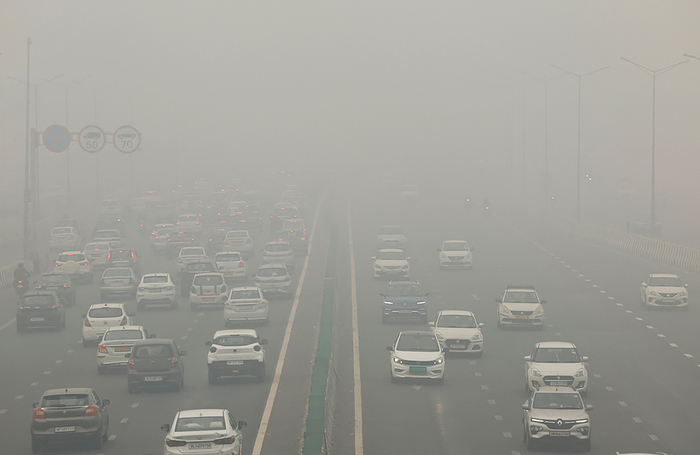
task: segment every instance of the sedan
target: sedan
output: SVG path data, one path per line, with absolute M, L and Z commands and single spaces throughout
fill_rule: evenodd
M 387 225 L 380 228 L 376 235 L 377 248 L 397 248 L 404 249 L 408 242 L 407 236 L 404 230 L 398 226 Z
M 150 273 L 143 275 L 137 289 L 136 297 L 137 303 L 137 308 L 141 309 L 145 308 L 146 304 L 159 304 L 163 303 L 167 304 L 174 309 L 178 305 L 177 295 L 177 291 L 173 277 L 167 273 Z
M 149 335 L 143 326 L 132 325 L 128 326 L 117 326 L 109 327 L 103 336 L 97 350 L 97 364 L 98 374 L 104 374 L 108 368 L 123 368 L 127 366 L 127 360 L 124 355 L 130 352 L 136 341 L 151 338 L 155 338 L 155 335 Z
M 224 276 L 227 281 L 238 280 L 245 281 L 247 273 L 247 264 L 242 258 L 240 253 L 236 252 L 220 252 L 215 255 L 214 260 L 218 268 Z
M 105 269 L 100 280 L 100 296 L 103 301 L 109 296 L 115 295 L 124 296 L 135 296 L 139 281 L 132 269 L 128 267 L 116 267 Z
M 393 345 L 386 347 L 390 354 L 389 362 L 392 383 L 402 378 L 421 378 L 434 380 L 440 383 L 444 381 L 445 363 L 445 350 L 434 333 L 422 331 L 405 331 L 399 333 Z
M 71 248 L 72 249 L 76 249 L 80 247 L 82 240 L 75 227 L 67 226 L 65 227 L 55 227 L 50 234 L 48 242 L 49 246 L 49 249 L 58 250 Z
M 104 303 L 91 305 L 84 317 L 82 328 L 83 346 L 87 347 L 94 343 L 97 344 L 101 339 L 105 331 L 111 326 L 125 326 L 132 325 L 133 322 L 131 318 L 132 314 L 127 311 L 123 303 Z
M 94 267 L 105 267 L 107 262 L 107 257 L 110 250 L 110 245 L 106 242 L 92 242 L 85 245 L 83 252 L 86 256 L 91 262 Z
M 93 279 L 93 271 L 92 264 L 83 252 L 79 251 L 66 251 L 60 254 L 59 254 L 54 264 L 57 270 L 59 270 L 68 274 L 76 281 L 81 281 L 85 283 L 90 283 Z
M 261 288 L 265 296 L 272 295 L 290 295 L 293 291 L 291 281 L 291 277 L 288 270 L 284 264 L 276 264 L 265 264 L 259 267 L 258 271 L 252 275 L 256 286 Z
M 268 313 L 269 309 L 268 301 L 264 297 L 261 287 L 237 287 L 232 289 L 224 306 L 224 322 L 227 327 L 236 322 L 255 320 L 261 320 L 267 323 L 269 319 Z
M 72 284 L 72 280 L 68 274 L 59 272 L 47 272 L 40 275 L 35 283 L 36 290 L 41 291 L 46 291 L 55 292 L 61 300 L 63 302 L 67 305 L 75 305 L 76 301 L 76 292 L 75 288 Z
M 162 430 L 167 432 L 164 447 L 164 454 L 180 455 L 185 453 L 200 454 L 213 454 L 240 455 L 242 451 L 242 434 L 241 430 L 247 426 L 247 421 L 236 421 L 231 412 L 225 409 L 195 409 L 191 410 L 180 411 L 176 414 L 172 424 L 165 424 L 161 426 Z
M 688 299 L 687 285 L 682 282 L 678 275 L 672 274 L 650 274 L 647 279 L 641 286 L 641 294 L 642 306 L 649 307 L 674 307 L 688 309 Z
M 247 230 L 235 230 L 227 232 L 227 233 L 223 243 L 223 251 L 238 252 L 247 257 L 249 257 L 253 255 L 254 242 Z
M 445 241 L 440 249 L 438 249 L 439 255 L 439 261 L 440 267 L 444 269 L 451 268 L 461 268 L 472 269 L 472 251 L 466 241 L 462 240 L 448 240 L 450 241 Z
M 192 262 L 196 262 L 208 258 L 207 254 L 204 248 L 200 247 L 187 247 L 181 248 L 176 260 L 177 264 L 178 271 L 182 272 L 187 264 Z
M 449 349 L 450 352 L 457 352 L 474 353 L 481 357 L 483 351 L 483 347 L 484 343 L 481 328 L 485 325 L 482 323 L 477 323 L 475 316 L 471 311 L 459 310 L 440 310 L 435 321 L 429 323 L 431 332 L 435 333 L 442 344 Z
M 410 257 L 407 257 L 404 251 L 400 249 L 380 249 L 376 256 L 372 257 L 373 262 L 374 278 L 377 279 L 385 277 L 404 278 L 409 278 L 410 268 L 409 262 Z

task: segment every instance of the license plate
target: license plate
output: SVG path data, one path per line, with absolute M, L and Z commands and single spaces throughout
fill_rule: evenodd
M 411 313 L 411 310 L 399 310 L 398 313 L 403 314 L 407 314 Z
M 210 449 L 211 447 L 211 443 L 192 443 L 188 444 L 188 449 L 192 450 L 201 449 Z
M 228 362 L 227 360 L 227 365 L 243 365 L 244 363 L 244 361 L 242 360 L 229 360 Z
M 73 432 L 77 429 L 76 428 L 75 426 L 68 426 L 64 427 L 55 427 L 54 432 L 55 430 L 55 433 L 69 432 Z
M 160 291 L 160 289 L 149 289 L 148 292 L 151 293 L 159 293 Z
M 252 310 L 253 306 L 254 305 L 237 305 L 236 308 L 237 310 L 242 311 L 248 311 Z
M 131 351 L 131 347 L 125 346 L 127 347 L 115 347 L 114 351 L 117 352 L 127 352 Z
M 565 431 L 550 431 L 549 435 L 553 437 L 567 437 L 571 434 L 569 432 Z
M 551 381 L 548 383 L 552 386 L 567 386 L 568 384 L 568 382 L 566 381 Z
M 450 347 L 448 348 L 453 349 L 465 349 L 466 347 L 466 345 L 460 344 L 452 344 L 448 346 Z
M 409 369 L 410 372 L 427 372 L 427 367 L 423 366 L 410 366 Z
M 516 319 L 529 319 L 529 316 L 518 315 L 517 317 L 516 315 Z
M 665 298 L 661 300 L 663 301 L 661 302 L 666 303 L 674 303 L 674 299 L 669 298 Z
M 143 379 L 147 382 L 153 382 L 162 381 L 162 376 L 152 376 L 150 377 L 146 377 Z
M 33 322 L 41 322 L 45 320 L 45 318 L 43 317 L 33 317 L 35 318 L 30 318 L 30 321 Z

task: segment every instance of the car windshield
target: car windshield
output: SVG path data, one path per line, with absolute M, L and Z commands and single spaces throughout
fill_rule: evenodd
M 583 403 L 578 393 L 558 393 L 540 392 L 535 394 L 532 407 L 536 409 L 583 409 Z
M 97 238 L 105 238 L 116 237 L 120 237 L 120 235 L 118 231 L 114 230 L 100 230 L 95 233 L 94 237 Z
M 121 308 L 107 307 L 100 308 L 94 308 L 89 310 L 88 317 L 91 318 L 111 318 L 122 317 L 123 313 Z
M 57 303 L 52 295 L 37 295 L 35 296 L 25 296 L 23 299 L 23 305 L 29 306 L 33 306 L 50 307 Z
M 243 299 L 260 299 L 259 291 L 256 289 L 249 290 L 232 290 L 230 298 L 234 300 Z
M 401 334 L 397 346 L 397 350 L 404 351 L 416 351 L 435 352 L 440 351 L 439 343 L 437 341 L 434 335 L 422 334 Z
M 134 340 L 143 339 L 143 333 L 139 330 L 116 330 L 114 331 L 108 331 L 104 333 L 103 341 L 124 340 Z
M 227 239 L 236 238 L 246 238 L 249 236 L 248 235 L 247 231 L 229 231 L 226 236 Z
M 221 346 L 244 346 L 252 344 L 257 342 L 257 339 L 255 337 L 247 335 L 226 335 L 215 339 L 212 343 Z
M 86 245 L 85 250 L 86 251 L 106 251 L 110 249 L 109 244 L 103 243 L 90 243 Z
M 216 263 L 217 262 L 229 262 L 240 261 L 241 259 L 240 255 L 236 253 L 226 253 L 224 254 L 217 254 L 215 258 Z
M 39 282 L 55 284 L 53 283 L 61 283 L 69 281 L 69 279 L 67 275 L 63 274 L 45 274 L 47 275 L 42 275 L 39 280 Z
M 406 258 L 405 253 L 402 251 L 398 251 L 394 252 L 390 251 L 379 251 L 377 255 L 377 259 L 380 260 L 405 260 Z
M 266 269 L 261 269 L 258 271 L 257 276 L 262 277 L 270 277 L 287 276 L 288 274 L 287 270 L 284 268 L 264 268 Z
M 393 284 L 388 286 L 387 295 L 398 296 L 422 296 L 423 294 L 421 289 L 419 285 L 413 284 Z
M 291 248 L 289 244 L 276 243 L 277 244 L 269 244 L 265 246 L 265 251 L 268 252 L 286 252 L 291 250 Z
M 404 233 L 402 228 L 398 227 L 390 226 L 384 226 L 379 230 L 379 234 L 388 235 L 401 235 Z
M 225 422 L 223 416 L 217 416 L 209 417 L 200 416 L 196 417 L 180 418 L 177 422 L 174 431 L 179 432 L 191 432 L 211 430 L 225 430 Z
M 468 251 L 468 247 L 466 243 L 462 242 L 445 242 L 443 246 L 443 251 Z
M 152 276 L 144 276 L 143 279 L 143 283 L 145 284 L 166 283 L 168 282 L 168 277 L 163 275 L 154 275 Z
M 469 315 L 442 315 L 438 320 L 436 325 L 437 327 L 454 328 L 477 328 L 476 322 L 473 316 Z
M 537 295 L 534 291 L 507 291 L 503 302 L 510 303 L 539 303 Z
M 48 395 L 43 397 L 40 407 L 44 408 L 61 407 L 70 407 L 89 406 L 88 394 L 63 394 L 61 395 Z
M 650 286 L 669 287 L 683 287 L 683 284 L 677 276 L 671 277 L 650 277 L 648 285 Z
M 199 272 L 216 271 L 216 265 L 208 262 L 197 262 L 195 263 L 191 263 L 186 266 L 186 271 L 191 273 L 192 272 Z
M 180 256 L 201 256 L 205 255 L 204 249 L 200 248 L 183 248 L 180 253 Z
M 192 283 L 196 286 L 215 286 L 223 284 L 224 281 L 222 275 L 196 275 Z
M 109 268 L 104 271 L 103 276 L 104 277 L 108 278 L 109 277 L 131 277 L 131 273 L 130 269 L 126 268 Z
M 575 348 L 538 348 L 535 353 L 532 360 L 539 363 L 576 363 L 580 362 L 580 359 Z
M 110 260 L 115 261 L 127 261 L 132 259 L 133 252 L 129 251 L 119 250 L 117 251 L 111 251 L 109 256 Z
M 84 254 L 74 253 L 70 253 L 72 254 L 60 254 L 57 260 L 59 262 L 64 262 L 73 261 L 77 262 L 81 261 L 85 261 L 85 257 Z
M 52 235 L 55 234 L 70 234 L 71 232 L 71 228 L 67 227 L 61 227 L 59 228 L 54 228 L 52 231 Z
M 170 345 L 164 344 L 151 344 L 147 345 L 142 345 L 137 347 L 134 354 L 135 358 L 153 358 L 172 357 L 172 351 Z

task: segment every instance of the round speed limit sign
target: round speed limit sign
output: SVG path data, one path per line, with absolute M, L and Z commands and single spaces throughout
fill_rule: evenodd
M 89 153 L 96 153 L 103 149 L 106 143 L 106 136 L 104 132 L 100 127 L 91 125 L 92 126 L 87 126 L 82 129 L 79 134 L 79 143 L 82 149 Z
M 139 148 L 141 141 L 140 133 L 133 127 L 128 125 L 125 125 L 117 129 L 113 135 L 113 142 L 116 149 L 123 153 L 129 154 L 134 152 Z

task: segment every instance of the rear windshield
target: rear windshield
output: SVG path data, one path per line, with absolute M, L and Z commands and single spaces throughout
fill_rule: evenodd
M 106 251 L 110 249 L 109 244 L 105 243 L 90 243 L 86 245 L 85 250 L 88 251 L 92 250 L 93 251 Z
M 193 284 L 197 286 L 215 286 L 223 284 L 224 281 L 222 276 L 218 275 L 200 275 L 194 277 Z
M 195 431 L 218 430 L 222 430 L 226 429 L 224 420 L 222 416 L 208 417 L 199 417 L 183 418 L 178 419 L 176 426 L 174 431 L 182 432 Z
M 131 273 L 130 269 L 126 268 L 109 268 L 104 271 L 103 277 L 131 277 Z
M 256 338 L 251 336 L 241 335 L 237 335 L 235 336 L 223 336 L 215 339 L 212 343 L 221 346 L 244 346 L 252 344 L 257 342 Z
M 180 253 L 180 256 L 198 256 L 205 255 L 204 249 L 200 248 L 183 248 Z
M 268 277 L 285 276 L 289 274 L 285 268 L 266 268 L 264 269 L 260 269 L 257 274 L 258 276 L 263 277 Z
M 270 244 L 265 246 L 265 251 L 272 252 L 282 252 L 289 251 L 291 248 L 289 244 L 283 244 L 279 243 L 281 244 Z
M 148 345 L 138 346 L 134 354 L 136 358 L 149 358 L 168 357 L 172 357 L 172 351 L 170 345 L 158 344 Z
M 229 253 L 226 254 L 217 254 L 215 258 L 215 261 L 220 262 L 230 262 L 239 261 L 242 259 L 241 258 L 239 254 Z
M 66 407 L 89 406 L 88 394 L 66 394 L 64 395 L 48 395 L 43 397 L 40 407 L 44 408 L 53 407 Z
M 166 276 L 144 276 L 143 279 L 143 284 L 162 283 L 167 283 L 168 281 L 168 277 Z
M 60 262 L 77 261 L 75 262 L 85 261 L 85 257 L 84 254 L 80 253 L 72 253 L 70 254 L 63 254 L 59 255 L 58 260 Z
M 247 231 L 242 230 L 238 230 L 236 231 L 229 231 L 226 236 L 226 238 L 246 238 L 249 236 L 248 235 Z
M 143 339 L 143 333 L 139 330 L 117 330 L 115 331 L 108 331 L 104 333 L 103 341 L 120 340 L 134 340 Z
M 127 250 L 128 251 L 114 251 L 110 252 L 110 260 L 124 261 L 131 260 L 132 258 L 132 252 Z
M 112 318 L 121 317 L 123 314 L 121 308 L 107 307 L 100 308 L 94 308 L 89 310 L 88 316 L 91 318 Z
M 67 227 L 62 227 L 58 228 L 55 228 L 53 229 L 52 234 L 70 234 L 71 232 L 71 228 Z
M 23 300 L 23 304 L 26 305 L 47 307 L 51 307 L 56 303 L 54 297 L 51 295 L 40 295 L 36 296 L 25 296 Z
M 233 299 L 256 299 L 260 298 L 259 292 L 256 288 L 251 290 L 232 290 L 230 298 Z
M 69 279 L 67 275 L 63 274 L 46 274 L 48 275 L 43 275 L 39 278 L 39 282 L 50 283 L 61 283 L 69 281 Z

